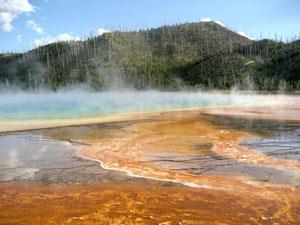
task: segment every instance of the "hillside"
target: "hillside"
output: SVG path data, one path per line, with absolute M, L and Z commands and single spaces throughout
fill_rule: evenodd
M 100 36 L 90 38 L 84 41 L 70 42 L 59 42 L 40 47 L 22 54 L 0 54 L 0 84 L 7 87 L 15 86 L 25 89 L 47 88 L 53 90 L 70 85 L 86 84 L 94 89 L 99 90 L 117 87 L 131 87 L 139 89 L 156 88 L 154 89 L 174 90 L 184 88 L 199 87 L 207 89 L 226 89 L 237 87 L 244 89 L 253 88 L 263 90 L 274 90 L 282 87 L 291 90 L 300 89 L 300 40 L 286 44 L 269 40 L 255 41 L 250 40 L 214 22 L 202 22 L 198 23 L 189 23 L 131 32 L 119 32 L 106 33 Z

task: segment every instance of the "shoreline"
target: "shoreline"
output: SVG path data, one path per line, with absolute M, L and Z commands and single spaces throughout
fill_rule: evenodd
M 204 107 L 190 108 L 168 109 L 147 111 L 139 112 L 121 113 L 113 115 L 107 116 L 89 117 L 66 119 L 44 119 L 34 120 L 32 119 L 28 120 L 24 120 L 6 121 L 4 122 L 0 120 L 0 134 L 4 133 L 23 132 L 37 130 L 45 129 L 58 128 L 73 126 L 82 126 L 96 124 L 128 121 L 132 121 L 144 119 L 148 119 L 153 116 L 156 116 L 162 113 L 173 112 L 179 112 L 200 111 L 213 106 L 202 106 Z
M 257 97 L 257 102 L 247 103 L 239 103 L 220 105 L 210 105 L 181 108 L 166 108 L 143 111 L 136 111 L 103 115 L 68 118 L 59 118 L 23 119 L 10 119 L 6 120 L 0 118 L 0 133 L 25 131 L 41 129 L 86 125 L 102 123 L 127 121 L 147 118 L 153 116 L 168 112 L 183 112 L 196 111 L 213 115 L 220 115 L 254 119 L 273 120 L 296 121 L 300 121 L 300 111 L 300 95 L 284 95 L 280 94 L 276 95 L 270 94 L 258 94 L 253 96 Z M 237 93 L 228 96 L 233 99 L 237 96 L 240 97 L 244 96 Z M 244 93 L 245 97 L 249 97 L 249 93 Z M 275 111 L 276 115 L 271 115 L 270 113 Z M 291 113 L 295 108 L 296 110 L 294 114 Z M 213 91 L 208 93 L 213 94 Z M 280 108 L 281 113 L 278 112 Z M 221 93 L 216 93 L 217 95 Z
M 6 133 L 21 132 L 36 130 L 67 127 L 70 126 L 80 126 L 96 124 L 128 121 L 132 121 L 151 118 L 152 116 L 156 116 L 163 113 L 182 112 L 189 112 L 193 111 L 208 115 L 222 116 L 226 116 L 243 119 L 251 119 L 271 121 L 300 122 L 300 103 L 299 106 L 295 106 L 291 107 L 290 105 L 283 106 L 271 105 L 251 105 L 237 106 L 233 105 L 219 106 L 207 106 L 191 108 L 165 109 L 139 112 L 121 113 L 115 115 L 77 118 L 67 119 L 42 119 L 34 120 L 32 119 L 28 120 L 0 121 L 0 134 Z M 270 114 L 270 110 L 276 110 L 275 113 Z M 295 113 L 290 114 L 294 109 Z

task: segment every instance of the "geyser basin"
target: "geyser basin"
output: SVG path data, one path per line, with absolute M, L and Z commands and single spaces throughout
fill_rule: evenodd
M 51 93 L 26 93 L 0 94 L 0 120 L 10 121 L 31 119 L 61 119 L 80 118 L 95 117 L 123 113 L 170 109 L 192 108 L 206 106 L 233 105 L 242 105 L 265 104 L 269 102 L 266 96 L 245 94 L 235 94 L 192 92 L 160 92 L 154 91 L 136 92 L 132 91 L 116 92 L 106 92 L 94 93 L 75 90 L 67 92 Z

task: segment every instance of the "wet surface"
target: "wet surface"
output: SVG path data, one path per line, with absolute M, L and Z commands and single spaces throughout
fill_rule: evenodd
M 274 168 L 270 168 L 265 166 L 253 165 L 246 163 L 241 162 L 231 159 L 220 156 L 215 155 L 207 156 L 209 155 L 203 156 L 201 153 L 197 155 L 192 155 L 187 157 L 182 155 L 165 157 L 155 157 L 150 161 L 141 163 L 145 164 L 150 163 L 159 165 L 180 172 L 185 172 L 196 175 L 212 175 L 234 177 L 239 178 L 244 180 L 248 180 L 260 182 L 264 182 L 278 184 L 287 184 L 291 185 L 296 186 L 300 185 L 300 174 L 295 172 L 292 170 L 281 170 Z
M 123 138 L 129 134 L 137 134 L 138 132 L 130 128 L 137 125 L 145 126 L 161 122 L 156 118 L 142 120 L 66 127 L 51 129 L 44 129 L 28 132 L 22 132 L 15 134 L 0 135 L 0 182 L 26 180 L 41 181 L 45 183 L 63 183 L 70 184 L 74 183 L 83 184 L 136 179 L 130 177 L 125 173 L 103 169 L 98 162 L 84 159 L 76 154 L 76 149 L 81 146 L 93 144 L 103 140 L 115 138 Z M 174 151 L 168 147 L 159 148 L 153 153 L 147 151 L 139 162 L 146 166 L 150 164 L 180 172 L 185 172 L 195 175 L 235 176 L 241 179 L 249 179 L 253 181 L 266 182 L 281 184 L 300 185 L 299 174 L 291 170 L 281 170 L 260 165 L 254 165 L 235 160 L 216 154 L 212 149 L 212 141 L 198 140 L 184 144 L 186 149 L 183 153 Z M 252 149 L 261 151 L 270 156 L 285 159 L 299 160 L 300 146 L 300 129 L 298 124 L 293 123 L 275 122 L 232 118 L 228 117 L 200 115 L 199 121 L 208 121 L 222 130 L 231 129 L 253 132 L 256 136 L 243 139 L 242 144 Z
M 103 123 L 97 124 L 85 125 L 71 126 L 55 128 L 41 129 L 29 132 L 31 133 L 39 135 L 55 140 L 64 140 L 68 142 L 78 143 L 85 144 L 90 144 L 94 142 L 97 142 L 106 138 L 121 137 L 127 132 L 126 128 L 135 124 L 148 123 L 155 121 L 152 119 L 138 119 L 136 120 L 113 122 Z
M 80 144 L 66 142 L 66 141 L 53 140 L 37 134 L 25 133 L 21 133 L 13 135 L 8 135 L 0 136 L 0 182 L 8 182 L 25 180 L 38 181 L 49 184 L 49 183 L 66 184 L 83 184 L 120 181 L 133 179 L 120 172 L 109 171 L 101 168 L 97 162 L 80 158 L 76 155 L 75 150 Z
M 253 138 L 243 141 L 243 145 L 247 146 L 248 148 L 257 150 L 262 152 L 267 155 L 275 158 L 291 160 L 296 160 L 300 161 L 300 125 L 296 126 L 297 125 L 284 125 L 281 129 L 276 131 L 270 136 Z
M 234 177 L 245 180 L 283 184 L 287 184 L 297 186 L 300 184 L 300 174 L 291 169 L 287 169 L 283 170 L 262 165 L 257 165 L 239 161 L 219 155 L 212 150 L 214 138 L 209 138 L 210 135 L 214 135 L 219 132 L 223 135 L 230 137 L 234 131 L 229 130 L 241 130 L 264 136 L 273 134 L 273 132 L 280 130 L 289 130 L 291 133 L 298 125 L 290 126 L 283 122 L 279 124 L 269 122 L 232 119 L 228 117 L 223 117 L 219 118 L 215 116 L 209 117 L 200 114 L 195 122 L 181 118 L 173 118 L 169 123 L 155 116 L 149 120 L 133 121 L 121 124 L 109 124 L 89 126 L 89 136 L 81 136 L 82 140 L 95 141 L 94 134 L 99 133 L 97 140 L 101 142 L 110 139 L 117 139 L 120 143 L 128 136 L 139 136 L 142 131 L 141 139 L 137 138 L 137 140 L 142 143 L 145 137 L 147 143 L 140 147 L 143 152 L 141 157 L 136 159 L 138 163 L 146 167 L 150 166 L 167 168 L 173 171 L 189 173 L 195 175 L 206 175 Z M 197 131 L 191 135 L 187 135 L 189 131 L 178 132 L 186 126 L 189 129 L 194 129 Z M 129 152 L 137 148 L 138 143 L 129 146 L 125 145 L 121 148 L 129 148 Z M 70 134 L 73 132 L 71 128 L 64 128 L 64 134 Z M 81 126 L 77 130 L 85 131 L 87 127 Z M 155 137 L 154 132 L 160 133 L 160 137 Z M 208 127 L 210 133 L 206 134 L 205 127 Z M 139 126 L 141 131 L 133 128 Z M 131 158 L 135 161 L 136 154 Z M 51 135 L 50 129 L 46 134 Z M 217 128 L 211 129 L 212 126 Z M 107 151 L 115 151 L 113 149 Z M 151 128 L 155 128 L 155 131 Z M 105 133 L 110 135 L 104 135 Z
M 300 176 L 298 164 L 285 166 L 280 160 L 272 164 L 274 159 L 299 161 L 298 154 L 299 126 L 295 124 L 233 119 L 226 117 L 207 117 L 198 112 L 174 112 L 160 114 L 141 120 L 80 126 L 74 126 L 6 134 L 0 135 L 0 224 L 121 224 L 177 225 L 182 224 L 233 224 L 279 224 L 294 225 L 300 222 Z M 229 148 L 230 153 L 239 154 L 239 142 L 242 138 L 244 147 L 254 148 L 248 152 L 261 151 L 271 155 L 270 161 L 251 161 L 245 156 L 241 158 L 230 157 L 218 150 Z M 103 169 L 99 163 L 93 160 L 102 160 Z
M 235 118 L 227 116 L 220 116 L 206 115 L 205 118 L 210 121 L 211 121 L 216 125 L 221 127 L 224 129 L 238 129 L 247 131 L 252 132 L 255 136 L 241 140 L 241 144 L 249 148 L 250 149 L 260 151 L 269 156 L 280 159 L 295 160 L 300 160 L 300 122 L 276 121 L 268 121 L 252 119 L 247 119 Z

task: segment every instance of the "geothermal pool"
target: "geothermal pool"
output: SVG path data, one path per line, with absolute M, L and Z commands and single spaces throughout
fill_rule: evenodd
M 15 93 L 0 95 L 0 224 L 169 224 L 298 224 L 300 220 L 300 106 L 299 97 L 290 95 L 255 95 L 247 93 L 159 92 L 152 91 L 138 92 L 133 91 L 96 93 L 77 91 L 54 93 Z M 121 115 L 127 113 L 127 117 L 115 117 L 110 120 L 89 120 L 89 118 L 104 118 L 111 115 Z
M 56 119 L 96 117 L 122 113 L 139 112 L 170 109 L 195 108 L 206 106 L 237 105 L 251 105 L 268 104 L 275 101 L 267 96 L 247 94 L 230 94 L 207 92 L 164 92 L 150 91 L 138 92 L 134 91 L 114 92 L 102 92 L 98 93 L 78 91 L 73 91 L 54 93 L 16 93 L 0 94 L 0 120 L 15 120 L 38 119 Z

